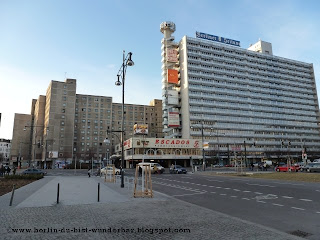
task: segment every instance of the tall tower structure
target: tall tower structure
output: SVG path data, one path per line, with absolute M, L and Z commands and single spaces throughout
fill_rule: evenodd
M 160 25 L 160 30 L 164 36 L 161 41 L 162 45 L 161 49 L 162 61 L 162 97 L 163 109 L 162 107 L 163 115 L 162 114 L 163 122 L 163 133 L 166 138 L 181 138 L 181 123 L 179 93 L 180 93 L 179 64 L 179 44 L 174 41 L 174 36 L 171 35 L 175 32 L 175 24 L 172 22 L 162 22 Z

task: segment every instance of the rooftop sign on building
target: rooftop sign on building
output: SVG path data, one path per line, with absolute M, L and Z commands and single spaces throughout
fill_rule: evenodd
M 239 46 L 240 48 L 240 41 L 230 39 L 222 37 L 212 35 L 204 33 L 198 32 L 196 32 L 196 36 L 197 38 L 201 38 L 204 39 L 218 42 L 235 46 Z

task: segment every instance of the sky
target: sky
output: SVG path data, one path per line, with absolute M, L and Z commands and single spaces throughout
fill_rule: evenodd
M 260 39 L 272 43 L 274 55 L 309 63 L 313 63 L 319 96 L 320 76 L 320 1 L 316 0 L 171 0 L 152 1 L 146 0 L 129 1 L 124 0 L 0 0 L 0 112 L 2 116 L 0 128 L 0 138 L 12 139 L 14 113 L 30 114 L 32 99 L 37 99 L 39 95 L 45 95 L 51 80 L 63 81 L 67 78 L 77 78 L 77 94 L 111 96 L 114 102 L 121 102 L 122 88 L 115 86 L 116 76 L 122 64 L 123 51 L 133 53 L 132 59 L 136 65 L 127 69 L 125 85 L 125 103 L 148 105 L 152 99 L 161 99 L 161 40 L 163 36 L 160 30 L 160 22 L 171 21 L 176 24 L 175 38 L 177 42 L 186 35 L 194 38 L 197 31 L 240 41 L 241 48 L 246 49 Z

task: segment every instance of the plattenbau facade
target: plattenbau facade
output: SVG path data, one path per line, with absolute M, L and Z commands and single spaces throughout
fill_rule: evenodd
M 122 104 L 112 102 L 112 97 L 80 94 L 76 94 L 76 79 L 67 79 L 63 82 L 57 81 L 51 81 L 48 87 L 45 95 L 41 95 L 36 99 L 32 100 L 31 114 L 16 114 L 14 124 L 11 157 L 11 164 L 24 167 L 32 165 L 47 168 L 61 167 L 75 160 L 83 162 L 87 162 L 93 159 L 96 163 L 100 160 L 109 159 L 114 152 L 114 146 L 120 142 L 120 133 L 115 131 L 121 130 L 122 108 Z M 148 105 L 125 104 L 124 125 L 125 137 L 130 138 L 133 134 L 133 127 L 135 123 L 139 123 L 148 124 L 149 130 L 148 137 L 162 137 L 162 128 L 161 121 L 162 105 L 161 100 L 154 100 Z M 111 141 L 108 145 L 103 141 L 107 136 Z
M 309 158 L 314 159 L 320 156 L 319 106 L 313 64 L 289 59 L 273 55 L 272 44 L 261 40 L 247 49 L 240 48 L 240 42 L 233 40 L 197 32 L 195 37 L 184 36 L 178 43 L 174 41 L 175 24 L 171 22 L 163 22 L 159 27 L 164 36 L 162 43 L 162 63 L 163 115 L 164 131 L 172 138 L 202 138 L 208 147 L 205 151 L 209 154 L 213 155 L 227 163 L 231 159 L 241 157 L 247 162 L 252 161 L 259 161 L 264 158 L 275 160 L 288 159 L 301 159 L 302 153 L 306 152 Z M 176 71 L 176 79 L 170 79 L 170 74 L 172 70 Z M 175 116 L 170 116 L 170 111 Z

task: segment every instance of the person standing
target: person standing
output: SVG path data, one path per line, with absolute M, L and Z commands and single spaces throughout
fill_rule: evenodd
M 88 168 L 88 176 L 90 179 L 91 175 L 91 170 L 89 166 Z

